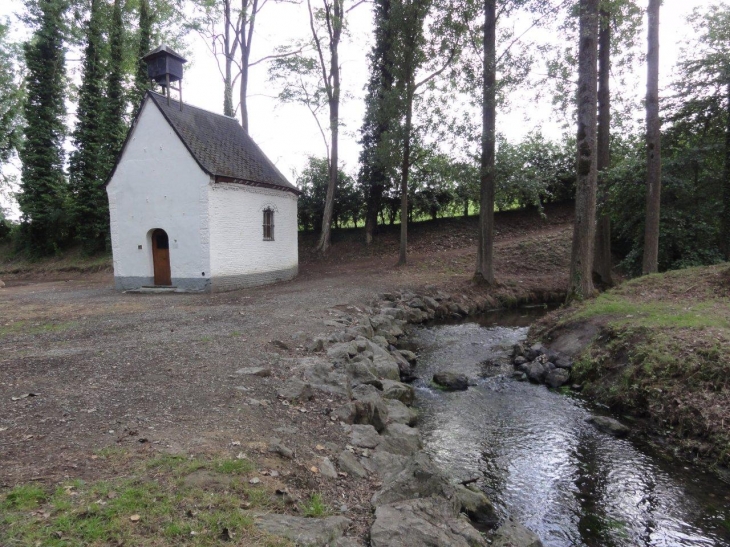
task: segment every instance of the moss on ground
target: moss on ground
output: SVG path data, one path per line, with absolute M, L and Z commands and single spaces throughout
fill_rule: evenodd
M 188 458 L 177 456 L 164 456 L 143 463 L 129 475 L 111 480 L 94 482 L 70 481 L 52 488 L 45 488 L 33 483 L 19 485 L 0 494 L 0 545 L 67 547 L 80 545 L 193 546 L 219 545 L 223 542 L 254 547 L 286 547 L 292 543 L 270 536 L 258 530 L 249 511 L 263 511 L 281 509 L 281 502 L 262 485 L 253 486 L 247 481 L 256 468 L 249 460 Z M 223 478 L 210 484 L 187 483 L 184 479 L 199 469 Z
M 547 340 L 588 321 L 600 326 L 600 331 L 576 361 L 573 371 L 574 381 L 584 385 L 583 393 L 589 398 L 608 405 L 618 412 L 646 419 L 651 431 L 669 437 L 673 442 L 669 444 L 685 455 L 700 456 L 724 465 L 730 465 L 730 273 L 727 264 L 711 267 L 686 269 L 632 280 L 591 300 L 560 310 L 541 321 L 535 331 Z

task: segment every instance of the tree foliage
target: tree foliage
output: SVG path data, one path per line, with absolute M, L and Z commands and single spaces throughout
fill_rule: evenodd
M 0 22 L 0 169 L 18 149 L 22 141 L 22 106 L 24 95 L 23 83 L 20 77 L 21 71 L 19 65 L 21 52 L 19 46 L 9 40 L 10 22 Z
M 28 6 L 29 11 L 27 19 L 36 28 L 33 37 L 24 46 L 24 56 L 27 69 L 26 84 L 26 96 L 23 109 L 26 122 L 24 141 L 20 156 L 22 162 L 21 187 L 18 200 L 22 214 L 22 227 L 23 241 L 31 253 L 38 255 L 55 253 L 66 242 L 68 234 L 68 197 L 64 169 L 63 140 L 66 134 L 65 117 L 66 76 L 65 71 L 64 14 L 68 6 L 65 0 L 38 0 Z
M 303 192 L 299 199 L 298 213 L 299 225 L 305 230 L 311 230 L 317 233 L 321 232 L 321 224 L 324 212 L 324 206 L 329 178 L 329 164 L 327 158 L 311 156 L 307 158 L 307 165 L 295 180 L 299 188 Z M 362 217 L 362 195 L 356 186 L 353 178 L 340 169 L 338 176 L 338 191 L 333 210 L 333 222 L 336 226 L 351 223 L 354 227 Z
M 104 184 L 109 166 L 108 157 L 109 136 L 105 113 L 106 107 L 106 99 L 104 95 L 106 76 L 103 47 L 104 7 L 101 0 L 92 0 L 84 58 L 82 78 L 77 109 L 77 121 L 73 136 L 73 144 L 75 149 L 71 155 L 69 165 L 69 183 L 73 205 L 73 220 L 76 227 L 76 234 L 87 251 L 93 252 L 103 248 L 106 238 L 108 222 L 106 218 L 108 209 Z

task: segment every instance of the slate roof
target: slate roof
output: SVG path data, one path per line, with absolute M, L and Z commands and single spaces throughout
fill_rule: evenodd
M 141 58 L 144 60 L 154 57 L 160 54 L 165 53 L 177 58 L 183 62 L 188 62 L 181 55 L 165 44 L 161 44 L 161 45 L 149 52 Z
M 227 182 L 231 182 L 276 188 L 300 194 L 299 190 L 289 182 L 239 124 L 236 119 L 214 113 L 183 103 L 182 112 L 178 101 L 172 100 L 168 106 L 166 97 L 148 90 L 148 98 L 155 103 L 193 157 L 204 171 L 213 176 L 222 178 Z

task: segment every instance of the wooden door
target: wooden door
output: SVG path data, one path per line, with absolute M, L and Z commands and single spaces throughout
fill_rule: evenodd
M 160 229 L 155 229 L 152 234 L 152 246 L 154 274 L 154 284 L 171 286 L 171 274 L 169 250 L 169 241 L 168 236 L 164 230 Z

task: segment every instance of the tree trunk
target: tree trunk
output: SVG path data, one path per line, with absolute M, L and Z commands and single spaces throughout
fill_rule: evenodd
M 597 68 L 598 0 L 580 0 L 580 33 L 579 56 L 578 102 L 577 159 L 576 204 L 568 295 L 568 300 L 591 297 L 595 292 L 592 277 L 593 248 L 595 235 L 597 170 L 597 108 Z
M 249 0 L 241 0 L 242 8 L 241 39 L 240 37 L 241 49 L 241 60 L 239 100 L 239 104 L 242 128 L 247 132 L 249 131 L 249 121 L 247 105 L 247 93 L 250 62 L 250 55 L 256 17 L 258 6 L 258 0 L 253 0 L 251 7 L 250 18 L 248 15 L 248 10 Z M 248 25 L 245 23 L 248 19 Z
M 646 114 L 647 132 L 646 136 L 647 152 L 647 183 L 646 216 L 642 274 L 648 274 L 658 272 L 659 227 L 660 221 L 661 178 L 661 143 L 658 88 L 659 84 L 659 17 L 661 0 L 649 0 L 648 11 L 648 36 Z
M 224 0 L 224 34 L 223 38 L 224 42 L 225 66 L 224 95 L 224 104 L 223 111 L 224 115 L 234 117 L 233 97 L 233 87 L 232 72 L 233 56 L 231 48 L 231 44 L 230 33 L 232 24 L 231 17 L 231 0 Z
M 611 118 L 610 103 L 610 66 L 611 56 L 610 52 L 611 42 L 610 14 L 602 10 L 600 14 L 599 48 L 598 97 L 597 163 L 600 193 L 601 210 L 597 221 L 593 270 L 603 284 L 609 286 L 613 285 L 612 275 L 611 238 L 611 224 L 610 219 L 603 209 L 607 200 L 608 189 L 604 171 L 610 167 L 610 122 Z
M 407 261 L 408 210 L 408 184 L 410 164 L 411 131 L 412 129 L 412 115 L 415 83 L 411 74 L 412 70 L 409 68 L 409 79 L 406 83 L 406 114 L 404 131 L 403 154 L 401 170 L 401 224 L 400 245 L 398 265 L 405 265 Z
M 249 131 L 249 122 L 247 106 L 247 98 L 248 76 L 249 71 L 248 58 L 250 51 L 248 45 L 245 49 L 246 53 L 242 64 L 241 71 L 240 93 L 239 97 L 240 103 L 240 111 L 242 128 L 247 132 Z
M 382 200 L 382 186 L 372 185 L 369 191 L 366 208 L 365 219 L 365 241 L 366 245 L 372 244 L 377 224 L 377 219 Z
M 483 50 L 484 60 L 482 118 L 483 123 L 481 144 L 482 148 L 480 172 L 480 212 L 476 271 L 474 277 L 476 281 L 491 285 L 495 283 L 493 259 L 494 221 L 495 169 L 496 117 L 496 0 L 484 0 L 485 21 L 483 35 Z
M 730 261 L 730 80 L 727 84 L 726 128 L 725 157 L 725 166 L 723 184 L 723 207 L 720 238 L 721 236 L 721 249 L 726 261 Z
M 338 133 L 339 105 L 338 101 L 330 101 L 330 116 L 331 146 L 330 163 L 328 169 L 329 179 L 322 223 L 322 230 L 318 247 L 322 254 L 326 254 L 330 248 L 331 242 L 331 227 L 334 205 L 334 200 L 337 182 L 338 169 Z
M 469 214 L 469 201 L 467 198 L 464 202 L 463 207 L 464 205 L 463 212 L 463 216 L 464 218 L 468 218 Z
M 317 249 L 323 254 L 327 253 L 331 244 L 331 222 L 333 213 L 335 194 L 338 178 L 338 145 L 339 123 L 340 73 L 338 50 L 343 22 L 343 0 L 333 0 L 333 13 L 327 12 L 327 17 L 331 18 L 328 23 L 328 27 L 330 34 L 330 63 L 329 78 L 325 77 L 323 83 L 328 87 L 330 119 L 331 147 L 329 170 L 329 180 L 324 210 L 321 236 Z

